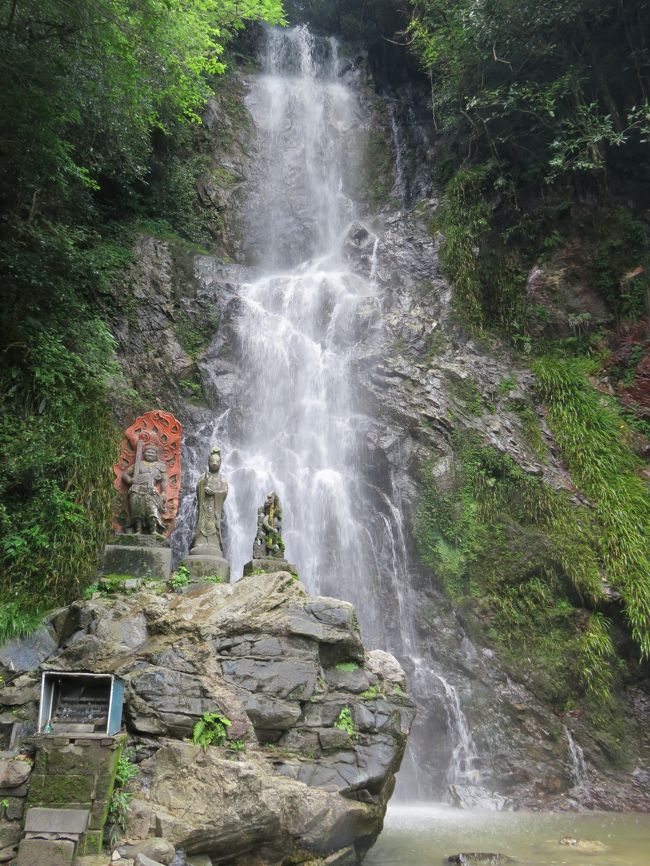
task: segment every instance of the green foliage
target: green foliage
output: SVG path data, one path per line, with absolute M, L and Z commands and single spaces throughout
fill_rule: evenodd
M 565 358 L 547 357 L 538 360 L 533 366 L 537 377 L 540 396 L 548 408 L 548 421 L 575 481 L 593 503 L 593 510 L 598 523 L 598 534 L 595 540 L 609 582 L 621 593 L 632 634 L 640 648 L 642 659 L 650 656 L 650 563 L 647 540 L 650 536 L 650 498 L 645 481 L 637 474 L 641 464 L 627 443 L 624 434 L 626 425 L 614 405 L 600 394 L 588 380 L 597 368 L 596 362 L 586 358 Z
M 595 285 L 617 320 L 629 318 L 638 319 L 647 313 L 647 299 L 650 295 L 650 246 L 646 224 L 632 214 L 628 208 L 617 207 L 595 212 L 591 220 L 585 227 L 586 232 L 594 237 L 593 269 Z
M 359 667 L 358 663 L 353 661 L 349 661 L 336 664 L 336 670 L 344 672 L 352 672 L 358 669 Z
M 455 438 L 456 464 L 452 488 L 439 491 L 426 480 L 415 523 L 416 539 L 422 560 L 432 569 L 456 603 L 478 620 L 507 659 L 520 671 L 522 660 L 528 658 L 536 690 L 560 710 L 570 695 L 604 694 L 603 686 L 611 682 L 610 653 L 595 651 L 597 644 L 584 636 L 594 631 L 599 622 L 594 619 L 588 632 L 584 630 L 582 604 L 595 603 L 602 597 L 599 524 L 590 509 L 575 507 L 567 495 L 551 490 L 540 478 L 527 474 L 509 457 L 481 444 L 474 435 L 468 434 Z M 594 676 L 583 675 L 581 666 L 588 653 Z
M 545 457 L 547 449 L 539 419 L 534 408 L 527 400 L 519 399 L 515 400 L 509 400 L 506 405 L 507 409 L 515 414 L 519 421 L 525 440 L 537 457 L 541 459 Z
M 497 390 L 498 395 L 502 397 L 508 395 L 516 386 L 516 381 L 510 376 L 504 376 L 500 381 L 498 385 Z
M 365 700 L 375 700 L 386 696 L 377 684 L 371 686 L 361 693 L 361 697 Z
M 129 781 L 137 776 L 139 771 L 137 767 L 132 761 L 129 755 L 122 753 L 118 760 L 115 777 L 115 785 L 120 788 L 125 786 Z
M 94 244 L 81 254 L 69 232 L 58 231 L 54 237 L 42 232 L 0 245 L 0 271 L 5 275 L 6 310 L 0 326 L 0 340 L 7 348 L 0 358 L 0 448 L 4 456 L 0 471 L 0 587 L 6 599 L 21 600 L 26 609 L 64 602 L 78 596 L 95 567 L 96 558 L 107 534 L 111 498 L 110 469 L 117 447 L 116 431 L 105 400 L 110 388 L 119 387 L 112 358 L 114 342 L 105 324 L 91 313 L 85 295 L 91 286 L 105 287 L 118 257 L 111 246 L 102 257 L 102 244 Z
M 175 592 L 179 592 L 183 588 L 188 585 L 190 576 L 189 569 L 184 564 L 180 564 L 169 580 L 169 585 Z
M 245 751 L 245 741 L 241 739 L 230 740 L 228 748 L 232 751 L 237 752 L 241 752 Z
M 193 319 L 181 312 L 175 325 L 175 331 L 179 342 L 188 355 L 193 359 L 209 345 L 210 340 L 214 335 L 219 325 L 219 321 L 216 314 L 199 317 Z
M 129 781 L 136 777 L 139 771 L 136 765 L 132 763 L 130 756 L 122 752 L 118 759 L 115 776 L 114 786 L 111 797 L 108 813 L 107 822 L 111 844 L 115 844 L 126 830 L 127 823 L 128 809 L 133 796 L 127 789 Z
M 464 403 L 466 409 L 473 415 L 481 415 L 485 408 L 483 398 L 479 389 L 475 381 L 470 378 L 462 378 L 458 376 L 453 376 L 448 379 L 449 390 L 459 399 Z
M 350 167 L 349 183 L 356 197 L 367 202 L 373 208 L 378 209 L 389 201 L 393 184 L 393 160 L 387 131 L 381 127 L 381 120 L 378 116 L 370 129 L 360 131 L 360 141 L 358 157 L 356 164 Z
M 207 164 L 193 153 L 200 111 L 224 67 L 224 48 L 248 20 L 282 21 L 281 0 L 146 0 L 137 4 L 114 0 L 22 0 L 4 4 L 0 24 L 0 116 L 0 146 L 3 156 L 0 172 L 0 280 L 3 286 L 3 315 L 0 325 L 0 451 L 0 597 L 23 615 L 77 598 L 93 572 L 110 524 L 112 465 L 118 452 L 118 435 L 108 405 L 123 390 L 114 357 L 115 343 L 107 323 L 128 304 L 120 278 L 130 261 L 136 223 L 165 216 L 167 227 L 197 242 L 207 236 L 196 206 L 196 180 Z
M 442 494 L 431 488 L 426 491 L 416 521 L 421 553 L 426 562 L 444 577 L 471 580 L 471 566 L 495 547 L 497 539 L 510 547 L 508 558 L 518 549 L 518 563 L 512 563 L 515 577 L 523 577 L 518 569 L 525 566 L 531 578 L 537 576 L 546 552 L 543 531 L 553 535 L 553 556 L 564 574 L 577 589 L 590 597 L 600 597 L 600 582 L 597 562 L 587 545 L 568 549 L 563 540 L 569 532 L 576 540 L 589 528 L 583 521 L 586 515 L 579 516 L 566 498 L 548 489 L 541 480 L 524 472 L 508 457 L 491 448 L 484 448 L 470 435 L 456 441 L 458 459 L 453 491 Z M 580 553 L 579 562 L 574 561 L 576 552 Z M 495 580 L 499 570 L 495 566 Z M 490 535 L 496 529 L 496 538 Z
M 0 604 L 0 646 L 10 639 L 23 637 L 40 627 L 45 610 L 27 610 L 17 601 Z
M 586 627 L 580 638 L 581 672 L 586 684 L 588 694 L 602 704 L 609 700 L 613 681 L 613 670 L 609 663 L 616 655 L 616 650 L 610 634 L 610 624 L 600 612 L 594 612 L 589 615 Z
M 249 20 L 281 21 L 281 3 L 275 0 L 188 0 L 145 0 L 135 5 L 118 0 L 101 0 L 90 4 L 77 0 L 23 0 L 8 10 L 2 28 L 4 86 L 0 95 L 0 110 L 4 119 L 12 118 L 12 136 L 5 135 L 3 182 L 0 186 L 0 200 L 6 199 L 15 215 L 27 210 L 33 220 L 36 211 L 58 204 L 79 203 L 110 183 L 123 188 L 125 184 L 146 181 L 152 128 L 165 132 L 178 123 L 199 121 L 198 113 L 210 92 L 210 77 L 224 72 L 223 54 L 226 41 Z
M 303 21 L 308 21 L 314 28 L 343 35 L 350 39 L 361 39 L 372 44 L 386 36 L 391 36 L 398 30 L 402 29 L 406 22 L 403 10 L 392 0 L 373 0 L 372 4 L 364 0 L 289 0 L 285 5 L 291 17 Z
M 207 751 L 208 746 L 213 745 L 221 746 L 225 743 L 227 736 L 227 728 L 232 725 L 231 720 L 221 714 L 209 712 L 205 712 L 201 718 L 194 725 L 192 736 L 192 742 L 202 747 L 204 751 Z
M 345 731 L 353 741 L 357 738 L 357 733 L 351 711 L 349 707 L 345 707 L 340 712 L 334 723 L 335 728 Z
M 648 49 L 638 28 L 638 17 L 648 13 L 647 0 L 549 0 L 542 5 L 530 0 L 521 0 L 516 5 L 504 0 L 411 0 L 415 9 L 410 28 L 415 52 L 432 78 L 433 117 L 438 128 L 460 132 L 481 154 L 495 159 L 507 174 L 534 175 L 541 181 L 553 182 L 559 176 L 603 173 L 611 159 L 626 159 L 616 151 L 642 149 L 647 143 L 648 112 L 641 66 L 649 61 Z
M 506 0 L 410 0 L 414 11 L 409 29 L 412 49 L 431 79 L 433 123 L 443 142 L 453 143 L 446 158 L 438 159 L 438 182 L 444 192 L 434 225 L 443 231 L 442 261 L 455 286 L 456 305 L 466 323 L 475 328 L 495 326 L 507 332 L 525 352 L 531 350 L 525 283 L 531 263 L 558 247 L 566 235 L 558 217 L 570 224 L 574 202 L 587 195 L 607 201 L 611 185 L 623 178 L 625 191 L 634 164 L 634 186 L 641 192 L 650 183 L 647 84 L 644 70 L 650 61 L 650 51 L 638 22 L 650 12 L 650 0 L 552 0 L 541 5 L 529 0 L 514 4 Z M 623 216 L 606 226 L 598 255 L 616 314 L 636 317 L 644 310 L 649 268 L 640 268 L 626 285 L 620 277 L 645 263 L 632 254 L 621 268 L 615 251 L 628 246 Z M 626 206 L 628 222 L 636 221 Z

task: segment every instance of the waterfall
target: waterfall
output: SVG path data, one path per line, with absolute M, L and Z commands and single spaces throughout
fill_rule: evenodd
M 277 489 L 284 507 L 284 536 L 287 554 L 313 592 L 336 594 L 342 575 L 365 575 L 372 552 L 368 543 L 361 467 L 364 431 L 370 424 L 355 400 L 350 354 L 358 336 L 358 308 L 376 293 L 371 279 L 350 272 L 343 258 L 342 245 L 354 206 L 344 192 L 345 167 L 354 156 L 354 95 L 338 80 L 338 54 L 335 40 L 316 41 L 304 26 L 285 31 L 268 30 L 263 73 L 252 82 L 247 101 L 258 132 L 258 172 L 253 181 L 246 219 L 255 257 L 265 276 L 242 287 L 240 312 L 235 324 L 241 382 L 236 398 L 239 422 L 226 431 L 224 470 L 231 480 L 232 494 L 227 504 L 231 562 L 235 576 L 250 557 L 257 507 L 271 488 Z M 361 590 L 353 601 L 361 605 L 368 601 Z M 354 581 L 362 589 L 364 580 Z
M 258 508 L 270 490 L 275 489 L 282 500 L 286 554 L 311 592 L 339 597 L 354 603 L 366 644 L 393 652 L 407 670 L 411 691 L 422 704 L 437 700 L 445 709 L 453 745 L 447 777 L 456 779 L 455 765 L 463 766 L 463 780 L 468 782 L 476 755 L 456 691 L 438 675 L 430 646 L 417 635 L 414 620 L 420 602 L 412 585 L 400 498 L 390 472 L 378 472 L 369 442 L 376 421 L 357 379 L 358 350 L 373 327 L 381 328 L 382 297 L 377 281 L 382 239 L 362 220 L 348 187 L 360 161 L 358 130 L 364 115 L 354 87 L 344 83 L 336 39 L 314 38 L 305 26 L 266 30 L 261 73 L 250 76 L 246 101 L 256 132 L 243 216 L 247 249 L 256 266 L 256 277 L 238 287 L 237 310 L 231 321 L 233 369 L 238 370 L 238 382 L 213 419 L 185 441 L 191 484 L 195 483 L 211 441 L 222 444 L 223 470 L 231 485 L 226 505 L 226 552 L 236 581 L 251 556 Z M 439 798 L 446 784 L 430 745 L 434 731 L 426 712 L 422 712 L 412 735 L 400 783 L 404 797 Z M 191 507 L 182 504 L 179 532 L 184 544 L 191 535 Z M 364 255 L 353 260 L 350 244 L 363 245 Z
M 446 696 L 446 708 L 450 730 L 454 733 L 456 740 L 447 774 L 447 779 L 450 784 L 480 784 L 480 772 L 476 769 L 477 755 L 477 750 L 470 732 L 466 717 L 461 708 L 457 690 L 442 675 L 436 674 L 437 678 L 442 685 Z
M 577 744 L 569 730 L 565 725 L 564 729 L 568 744 L 571 764 L 571 774 L 576 792 L 584 794 L 588 793 L 588 785 L 589 777 L 587 764 L 582 747 Z

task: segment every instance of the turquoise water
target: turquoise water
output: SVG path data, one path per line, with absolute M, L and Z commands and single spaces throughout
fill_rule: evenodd
M 364 862 L 368 866 L 440 866 L 445 857 L 462 852 L 497 852 L 508 855 L 525 866 L 650 866 L 650 815 L 631 813 L 558 813 L 466 811 L 436 804 L 423 806 L 393 806 L 388 811 L 384 831 Z M 592 855 L 557 843 L 563 837 L 597 840 L 603 843 L 607 850 Z

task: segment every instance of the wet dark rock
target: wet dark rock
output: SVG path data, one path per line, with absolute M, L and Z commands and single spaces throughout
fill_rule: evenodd
M 583 854 L 593 854 L 606 853 L 609 849 L 604 843 L 598 840 L 595 840 L 567 837 L 559 839 L 558 844 L 565 847 L 571 848 Z
M 448 856 L 443 862 L 453 864 L 458 864 L 458 866 L 500 866 L 503 864 L 516 862 L 512 857 L 498 853 L 470 852 Z
M 469 809 L 478 808 L 486 810 L 501 811 L 513 808 L 513 803 L 505 797 L 499 795 L 494 792 L 478 786 L 468 785 L 453 784 L 449 786 L 449 791 L 453 805 L 459 808 Z
M 46 658 L 55 650 L 56 644 L 48 628 L 43 626 L 24 638 L 10 640 L 0 648 L 0 670 L 15 673 L 23 673 L 36 669 L 41 663 Z

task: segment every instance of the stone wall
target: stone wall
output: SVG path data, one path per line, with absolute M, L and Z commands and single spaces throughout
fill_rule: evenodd
M 0 752 L 0 863 L 8 862 L 14 857 L 22 832 L 22 826 L 29 780 L 32 769 L 32 762 L 28 755 L 14 751 L 10 752 Z
M 103 831 L 107 819 L 118 759 L 123 747 L 124 737 L 71 737 L 42 734 L 34 737 L 32 741 L 36 749 L 33 773 L 30 782 L 27 803 L 29 807 L 42 806 L 58 809 L 65 808 L 88 809 L 90 813 L 88 827 L 79 849 L 85 853 L 101 852 Z

